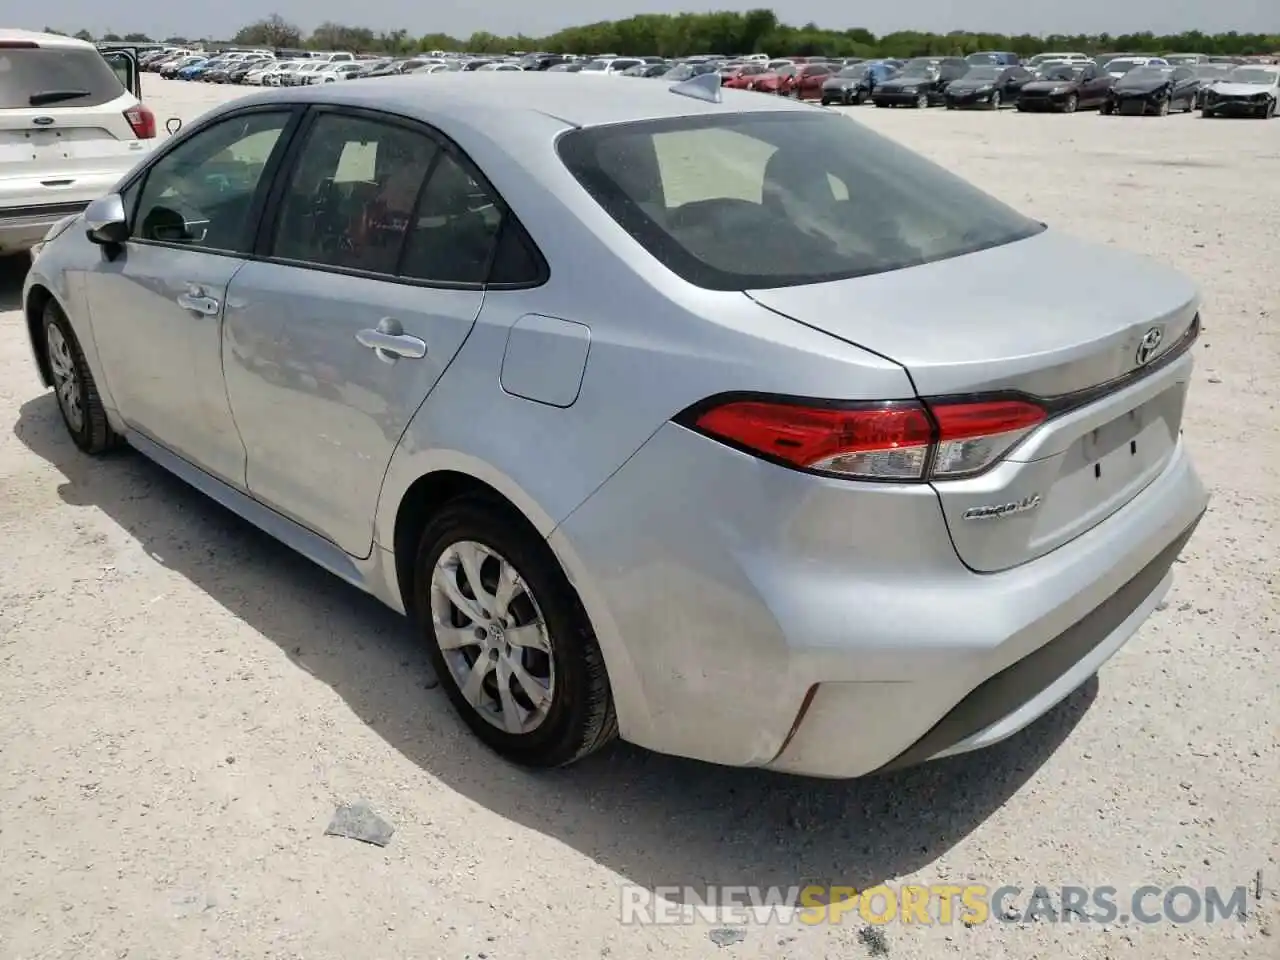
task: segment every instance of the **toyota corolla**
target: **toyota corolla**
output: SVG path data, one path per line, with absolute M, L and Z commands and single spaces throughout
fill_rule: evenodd
M 588 86 L 570 75 L 477 73 L 273 90 L 225 104 L 179 133 L 82 215 L 60 224 L 35 260 L 22 296 L 35 360 L 76 446 L 91 456 L 124 442 L 329 570 L 411 617 L 460 716 L 487 745 L 524 765 L 565 765 L 615 737 L 688 758 L 844 778 L 989 745 L 1028 725 L 1092 676 L 1136 631 L 1168 590 L 1173 563 L 1208 502 L 1180 435 L 1200 317 L 1197 289 L 1172 268 L 1050 229 L 851 119 L 812 106 L 722 89 L 714 73 L 679 84 Z

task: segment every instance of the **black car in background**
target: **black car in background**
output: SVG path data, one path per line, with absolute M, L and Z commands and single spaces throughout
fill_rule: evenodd
M 896 71 L 885 64 L 862 62 L 845 67 L 829 77 L 823 82 L 821 90 L 821 105 L 839 104 L 846 105 L 860 105 L 870 97 L 878 85 L 877 77 L 883 77 L 885 81 L 896 75 Z
M 967 73 L 971 67 L 963 58 L 954 57 L 940 58 L 921 57 L 908 60 L 897 75 L 879 84 L 870 96 L 876 107 L 906 106 L 921 108 L 943 104 L 946 89 L 950 83 Z
M 1141 115 L 1152 114 L 1164 116 L 1177 109 L 1189 114 L 1194 108 L 1201 83 L 1191 67 L 1147 66 L 1133 69 L 1115 82 L 1100 108 L 1101 114 Z
M 1026 83 L 1021 88 L 1015 105 L 1020 112 L 1047 111 L 1072 113 L 1081 108 L 1099 108 L 1106 102 L 1109 91 L 1115 82 L 1115 78 L 1099 70 L 1094 62 L 1054 64 L 1046 67 L 1038 77 Z
M 979 65 L 971 68 L 966 74 L 950 83 L 944 92 L 945 104 L 948 109 L 987 108 L 997 110 L 1006 105 L 1014 105 L 1023 86 L 1036 76 L 1022 66 Z

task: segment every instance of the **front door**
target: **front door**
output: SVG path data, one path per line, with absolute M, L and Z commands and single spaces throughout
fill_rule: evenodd
M 255 498 L 357 556 L 367 556 L 372 546 L 373 520 L 384 473 L 410 420 L 466 339 L 483 304 L 485 279 L 503 213 L 478 177 L 442 142 L 426 131 L 371 112 L 322 109 L 302 136 L 296 159 L 281 188 L 271 241 L 230 283 L 224 348 L 227 391 L 248 454 L 248 488 Z
M 106 255 L 85 277 L 97 346 L 110 393 L 127 425 L 223 480 L 243 488 L 245 456 L 227 401 L 222 372 L 221 327 L 228 284 L 245 262 L 244 255 L 250 247 L 264 171 L 293 113 L 277 110 L 242 113 L 199 132 L 158 157 L 145 174 L 125 191 L 126 209 L 131 211 L 131 238 L 114 260 Z

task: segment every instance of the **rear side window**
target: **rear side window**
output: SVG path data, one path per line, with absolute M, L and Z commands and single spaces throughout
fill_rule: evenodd
M 116 74 L 96 50 L 77 48 L 0 48 L 0 109 L 91 107 L 103 105 L 122 96 L 126 91 Z
M 1013 242 L 1041 232 L 1044 227 L 915 153 L 843 117 L 814 112 L 752 113 L 669 119 L 586 128 L 565 133 L 558 142 L 559 155 L 582 186 L 648 252 L 686 281 L 711 290 L 739 290 L 808 284 L 874 274 L 945 259 Z

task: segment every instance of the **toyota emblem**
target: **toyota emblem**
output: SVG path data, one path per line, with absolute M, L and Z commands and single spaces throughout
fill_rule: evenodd
M 1146 331 L 1140 341 L 1136 352 L 1135 359 L 1137 366 L 1142 366 L 1148 363 L 1156 354 L 1162 341 L 1162 330 L 1157 327 L 1152 327 Z

